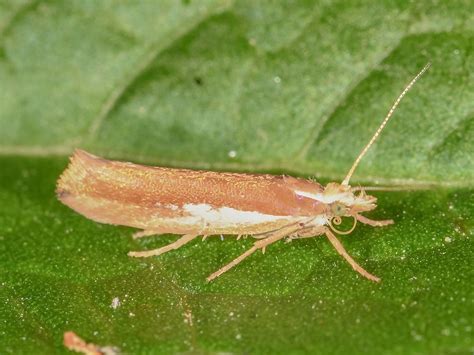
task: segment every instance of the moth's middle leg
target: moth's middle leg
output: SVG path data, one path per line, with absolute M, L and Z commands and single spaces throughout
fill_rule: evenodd
M 295 232 L 299 229 L 301 229 L 301 226 L 295 225 L 297 226 L 293 226 L 279 230 L 269 233 L 268 237 L 261 239 L 255 242 L 253 246 L 238 257 L 220 269 L 208 276 L 206 280 L 209 282 L 218 277 L 224 273 L 238 264 L 257 250 L 262 249 L 262 252 L 265 252 L 265 248 L 269 245 L 277 241 L 282 239 Z

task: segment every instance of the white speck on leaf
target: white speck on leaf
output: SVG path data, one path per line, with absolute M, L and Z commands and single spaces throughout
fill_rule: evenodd
M 414 340 L 416 341 L 420 341 L 422 340 L 422 336 L 415 331 L 411 331 L 411 334 Z
M 120 299 L 118 297 L 114 297 L 112 301 L 111 306 L 113 309 L 117 309 L 121 304 Z
M 441 334 L 445 336 L 449 336 L 451 333 L 451 332 L 449 328 L 444 328 L 441 332 Z

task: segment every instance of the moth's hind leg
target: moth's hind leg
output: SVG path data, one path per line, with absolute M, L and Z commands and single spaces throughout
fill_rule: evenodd
M 372 220 L 364 216 L 360 215 L 356 215 L 357 220 L 364 224 L 366 224 L 375 227 L 380 227 L 389 225 L 394 224 L 394 221 L 390 219 L 388 220 L 382 220 L 376 221 L 378 220 Z
M 363 268 L 348 254 L 344 247 L 332 232 L 327 228 L 325 233 L 327 237 L 331 243 L 340 255 L 345 258 L 347 262 L 351 265 L 353 269 L 363 276 L 370 280 L 375 282 L 379 282 L 381 280 L 376 276 L 372 275 Z
M 292 228 L 283 228 L 274 232 L 271 232 L 266 238 L 256 241 L 253 246 L 238 257 L 220 269 L 209 276 L 205 279 L 209 282 L 218 277 L 241 262 L 246 258 L 252 254 L 259 249 L 262 249 L 262 252 L 265 252 L 265 248 L 269 245 L 279 240 L 284 238 L 293 233 L 301 227 L 297 226 L 295 229 L 294 225 Z
M 164 234 L 165 233 L 160 231 L 154 230 L 145 230 L 147 229 L 133 233 L 132 237 L 134 238 L 132 239 L 138 239 L 144 237 L 160 234 Z
M 132 251 L 128 253 L 129 256 L 136 257 L 147 257 L 160 255 L 167 252 L 171 250 L 177 249 L 182 246 L 195 239 L 199 235 L 190 234 L 186 234 L 176 241 L 167 245 L 163 247 L 151 250 L 145 251 Z M 152 233 L 155 234 L 157 233 Z

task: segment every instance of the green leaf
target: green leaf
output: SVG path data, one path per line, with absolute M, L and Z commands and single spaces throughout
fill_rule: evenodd
M 474 72 L 472 2 L 457 1 L 434 4 L 419 2 L 294 1 L 290 3 L 213 1 L 118 2 L 114 1 L 0 1 L 0 349 L 2 353 L 68 353 L 62 344 L 63 332 L 71 330 L 94 344 L 118 346 L 124 353 L 392 353 L 466 353 L 474 351 L 472 285 L 474 190 Z M 375 219 L 393 218 L 397 224 L 383 228 L 360 226 L 349 236 L 340 237 L 349 252 L 367 269 L 383 279 L 378 285 L 361 278 L 342 260 L 323 237 L 273 245 L 208 285 L 204 278 L 251 246 L 252 240 L 210 238 L 156 258 L 137 260 L 127 257 L 126 252 L 163 246 L 177 238 L 169 235 L 133 241 L 131 228 L 96 224 L 60 204 L 54 196 L 55 181 L 67 163 L 67 157 L 77 146 L 106 157 L 151 164 L 224 170 L 315 175 L 324 182 L 341 180 L 406 83 L 430 60 L 433 66 L 407 95 L 384 132 L 357 169 L 352 183 L 430 187 L 424 190 L 376 193 L 379 207 L 370 215 Z

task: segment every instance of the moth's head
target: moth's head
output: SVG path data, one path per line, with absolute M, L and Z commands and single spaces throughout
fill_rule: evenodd
M 376 198 L 366 194 L 362 188 L 353 188 L 349 185 L 352 175 L 362 159 L 369 149 L 374 143 L 392 116 L 395 110 L 402 99 L 420 77 L 429 67 L 429 62 L 411 81 L 400 94 L 392 106 L 384 119 L 369 141 L 355 160 L 342 182 L 343 183 L 329 183 L 321 193 L 315 194 L 311 197 L 323 203 L 327 206 L 326 213 L 329 218 L 329 225 L 332 230 L 340 234 L 349 234 L 355 228 L 358 218 L 359 213 L 373 210 L 376 206 Z M 350 216 L 354 218 L 354 225 L 349 231 L 341 231 L 335 228 L 333 224 L 338 225 L 342 222 L 342 217 Z
M 354 216 L 359 213 L 373 210 L 376 206 L 377 197 L 367 195 L 363 189 L 357 189 L 360 191 L 356 192 L 350 186 L 337 183 L 328 183 L 326 186 L 322 194 L 322 199 L 328 206 L 328 214 L 333 217 Z

